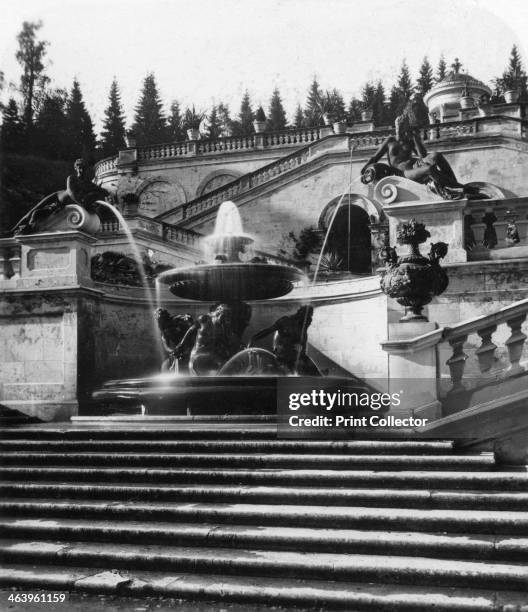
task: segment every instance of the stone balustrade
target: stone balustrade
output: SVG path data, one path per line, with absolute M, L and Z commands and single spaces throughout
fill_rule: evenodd
M 332 128 L 309 127 L 311 128 L 296 128 L 237 137 L 223 137 L 216 140 L 204 140 L 164 143 L 139 147 L 135 150 L 137 155 L 129 157 L 137 163 L 207 155 L 217 155 L 267 149 L 289 148 L 314 143 L 330 133 Z M 423 141 L 432 141 L 499 133 L 504 136 L 513 136 L 526 139 L 526 124 L 518 118 L 499 115 L 491 115 L 431 125 L 422 130 Z M 353 127 L 348 127 L 348 133 L 355 150 L 361 151 L 376 149 L 393 131 L 392 127 L 382 127 L 360 132 L 354 132 Z M 99 161 L 95 166 L 95 177 L 100 179 L 103 175 L 115 172 L 118 164 L 118 156 L 113 156 Z
M 112 157 L 108 157 L 101 160 L 95 164 L 94 169 L 95 175 L 97 179 L 104 175 L 108 173 L 116 173 L 118 157 L 113 155 Z
M 212 191 L 205 194 L 183 205 L 183 218 L 188 219 L 216 209 L 223 201 L 235 199 L 239 195 L 259 186 L 280 175 L 306 163 L 318 153 L 315 147 L 308 145 L 290 154 L 262 167 Z M 345 143 L 346 148 L 348 151 L 348 135 L 338 137 Z
M 147 217 L 141 215 L 137 215 L 126 220 L 129 226 L 132 231 L 137 230 L 143 231 L 161 238 L 163 241 L 198 248 L 200 238 L 201 234 L 190 229 L 179 227 Z M 102 222 L 98 235 L 102 235 L 114 233 L 120 233 L 122 229 L 118 220 L 114 220 Z
M 382 346 L 390 355 L 411 356 L 412 363 L 418 354 L 430 353 L 436 355 L 440 362 L 438 366 L 442 382 L 439 386 L 440 395 L 446 397 L 457 393 L 472 392 L 480 387 L 485 387 L 492 383 L 522 374 L 526 371 L 522 361 L 527 359 L 525 343 L 528 336 L 521 330 L 528 315 L 528 299 L 523 299 L 490 314 L 479 316 L 452 326 L 441 327 L 412 338 L 398 339 L 384 342 Z M 437 372 L 437 367 L 433 365 L 432 371 Z
M 451 384 L 450 392 L 459 391 L 488 382 L 490 378 L 497 378 L 515 375 L 526 371 L 520 362 L 523 355 L 523 350 L 527 336 L 522 331 L 522 327 L 528 315 L 528 298 L 514 303 L 491 314 L 478 317 L 451 327 L 443 328 L 441 342 L 449 344 L 451 354 L 445 363 L 449 369 Z M 465 346 L 471 334 L 476 334 L 479 339 L 473 356 L 481 376 L 471 375 L 471 382 L 465 382 L 466 361 L 470 358 L 465 351 Z M 504 343 L 501 358 L 496 353 L 500 347 L 493 342 L 493 337 L 499 326 L 507 326 L 507 338 Z
M 135 217 L 128 219 L 129 226 L 132 231 L 135 229 L 145 231 L 160 238 L 165 242 L 186 246 L 196 249 L 200 249 L 201 234 L 192 230 L 138 215 Z M 255 250 L 255 255 L 265 258 L 269 264 L 288 265 L 295 265 L 295 263 L 285 258 L 267 253 L 259 250 Z M 98 234 L 104 236 L 105 234 L 120 233 L 121 229 L 119 222 L 115 220 L 102 222 L 101 227 Z M 2 251 L 0 246 L 0 265 L 2 261 L 1 257 Z
M 528 197 L 522 198 L 511 198 L 500 200 L 485 200 L 469 202 L 465 212 L 466 231 L 465 242 L 469 260 L 504 259 L 523 257 L 528 256 Z

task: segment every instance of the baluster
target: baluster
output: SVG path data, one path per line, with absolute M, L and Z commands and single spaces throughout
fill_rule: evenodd
M 524 344 L 527 337 L 521 330 L 522 325 L 526 319 L 527 315 L 523 314 L 507 321 L 507 325 L 510 327 L 511 335 L 505 343 L 508 349 L 510 363 L 509 372 L 517 373 L 518 372 L 522 372 L 524 369 L 519 363 L 522 353 Z
M 465 389 L 462 379 L 464 374 L 465 365 L 468 355 L 464 353 L 464 345 L 467 339 L 467 334 L 450 339 L 449 343 L 453 350 L 453 354 L 446 362 L 450 370 L 450 374 L 453 385 L 450 392 L 456 391 L 460 391 Z
M 497 347 L 492 341 L 492 336 L 498 327 L 496 325 L 492 325 L 486 328 L 476 331 L 481 339 L 481 346 L 474 352 L 477 356 L 481 373 L 487 373 L 491 368 L 495 359 L 494 353 Z

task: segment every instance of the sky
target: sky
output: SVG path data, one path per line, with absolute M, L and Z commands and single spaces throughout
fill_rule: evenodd
M 79 80 L 86 104 L 99 131 L 112 77 L 117 76 L 127 117 L 130 124 L 144 76 L 153 70 L 166 107 L 175 98 L 184 106 L 193 103 L 200 109 L 206 110 L 219 101 L 228 102 L 233 116 L 238 110 L 243 92 L 248 88 L 254 107 L 262 104 L 266 110 L 272 90 L 278 86 L 288 115 L 292 116 L 297 104 L 304 102 L 310 82 L 316 76 L 324 90 L 336 87 L 341 90 L 347 103 L 352 95 L 359 95 L 364 81 L 382 79 L 388 90 L 392 86 L 404 57 L 415 78 L 423 56 L 427 55 L 435 67 L 442 52 L 449 64 L 458 56 L 465 71 L 486 82 L 501 74 L 506 65 L 512 45 L 517 43 L 528 67 L 525 45 L 528 41 L 528 2 L 523 0 L 327 0 L 2 0 L 0 23 L 0 66 L 8 82 L 18 83 L 21 70 L 14 57 L 17 48 L 16 37 L 24 20 L 42 20 L 41 38 L 49 41 L 47 73 L 56 86 L 70 88 L 74 77 Z

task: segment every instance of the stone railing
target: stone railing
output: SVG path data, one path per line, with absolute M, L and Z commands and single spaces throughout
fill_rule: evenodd
M 243 176 L 236 179 L 187 203 L 183 204 L 182 209 L 183 219 L 187 219 L 204 214 L 216 209 L 223 201 L 236 199 L 239 195 L 265 183 L 272 179 L 304 164 L 319 153 L 316 142 L 315 146 L 309 145 L 301 148 L 294 152 Z M 348 150 L 350 136 L 341 134 L 338 141 Z
M 528 253 L 520 251 L 528 249 L 528 197 L 492 200 L 470 201 L 466 209 L 466 222 L 467 226 L 465 240 L 470 260 L 488 259 L 493 258 L 494 251 L 507 248 L 509 253 L 501 252 L 500 257 L 508 256 L 508 258 L 524 256 Z
M 204 140 L 164 143 L 139 147 L 133 150 L 136 155 L 132 157 L 139 163 L 159 160 L 242 152 L 255 150 L 289 148 L 306 145 L 317 141 L 331 132 L 332 128 L 310 127 L 312 128 L 296 128 L 237 137 L 223 137 L 216 140 Z M 526 138 L 526 122 L 515 117 L 497 116 L 486 116 L 431 125 L 421 130 L 423 141 L 445 140 L 462 137 L 472 137 L 476 134 L 494 134 L 498 132 L 502 135 Z M 355 133 L 351 130 L 348 134 L 356 150 L 369 150 L 377 148 L 394 130 L 390 127 L 382 127 Z M 110 157 L 99 161 L 95 166 L 95 174 L 97 178 L 116 170 L 119 157 Z
M 403 340 L 386 341 L 382 345 L 383 349 L 394 355 L 411 355 L 415 358 L 422 351 L 433 350 L 439 359 L 438 369 L 441 383 L 438 391 L 444 396 L 459 392 L 468 391 L 526 372 L 522 362 L 528 359 L 525 344 L 527 336 L 521 329 L 528 315 L 528 299 L 522 299 L 491 314 L 479 316 L 452 326 L 445 326 L 416 337 Z
M 525 370 L 520 363 L 523 353 L 524 345 L 527 337 L 521 329 L 528 315 L 528 298 L 514 303 L 491 314 L 478 317 L 451 327 L 442 328 L 441 342 L 449 344 L 450 355 L 446 362 L 448 367 L 452 386 L 448 391 L 458 391 L 466 388 L 464 377 L 466 369 L 466 362 L 470 357 L 465 351 L 465 346 L 469 336 L 475 333 L 478 337 L 478 346 L 474 351 L 473 357 L 479 370 L 472 368 L 474 373 L 470 375 L 471 383 L 466 386 L 474 386 L 497 378 L 519 374 Z M 507 326 L 507 338 L 504 342 L 500 357 L 495 353 L 500 348 L 493 341 L 493 337 L 499 326 Z
M 186 156 L 190 150 L 188 142 L 176 142 L 174 143 L 165 143 L 140 147 L 137 150 L 137 161 L 149 161 L 161 159 L 168 159 Z
M 180 245 L 188 246 L 196 250 L 200 248 L 200 241 L 203 237 L 202 233 L 139 215 L 127 220 L 129 227 L 132 231 L 138 230 L 147 232 L 160 238 L 165 242 Z M 255 249 L 255 255 L 263 257 L 271 264 L 294 266 L 294 262 L 285 258 Z M 120 223 L 116 220 L 102 222 L 99 234 L 103 236 L 106 234 L 121 233 Z M 20 254 L 15 260 L 15 253 L 7 247 L 3 248 L 0 243 L 0 267 L 3 262 L 2 255 L 5 251 L 10 257 L 10 261 L 14 261 L 14 267 L 16 268 L 16 261 L 20 262 Z M 13 264 L 8 264 L 7 257 L 4 264 L 6 268 Z M 19 253 L 20 248 L 17 244 L 18 252 Z
M 180 227 L 140 215 L 137 215 L 128 219 L 127 222 L 131 231 L 137 230 L 146 232 L 161 239 L 165 242 L 188 246 L 194 248 L 198 248 L 201 234 L 190 229 Z M 121 233 L 122 229 L 118 220 L 114 220 L 102 222 L 98 234 L 103 236 L 112 233 Z
M 108 157 L 101 160 L 95 164 L 94 169 L 95 174 L 96 178 L 100 178 L 103 175 L 107 173 L 115 173 L 117 168 L 118 156 L 111 156 L 113 157 Z

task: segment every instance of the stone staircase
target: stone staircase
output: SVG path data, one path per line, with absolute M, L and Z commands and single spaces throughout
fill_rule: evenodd
M 1 430 L 2 480 L 0 501 L 2 537 L 0 544 L 3 566 L 0 574 L 2 586 L 165 596 L 191 600 L 261 602 L 266 604 L 353 610 L 521 610 L 528 602 L 528 474 L 525 470 L 499 471 L 491 454 L 459 455 L 449 442 L 372 440 L 332 441 L 278 441 L 274 423 L 194 421 L 167 422 L 52 424 L 7 427 Z

